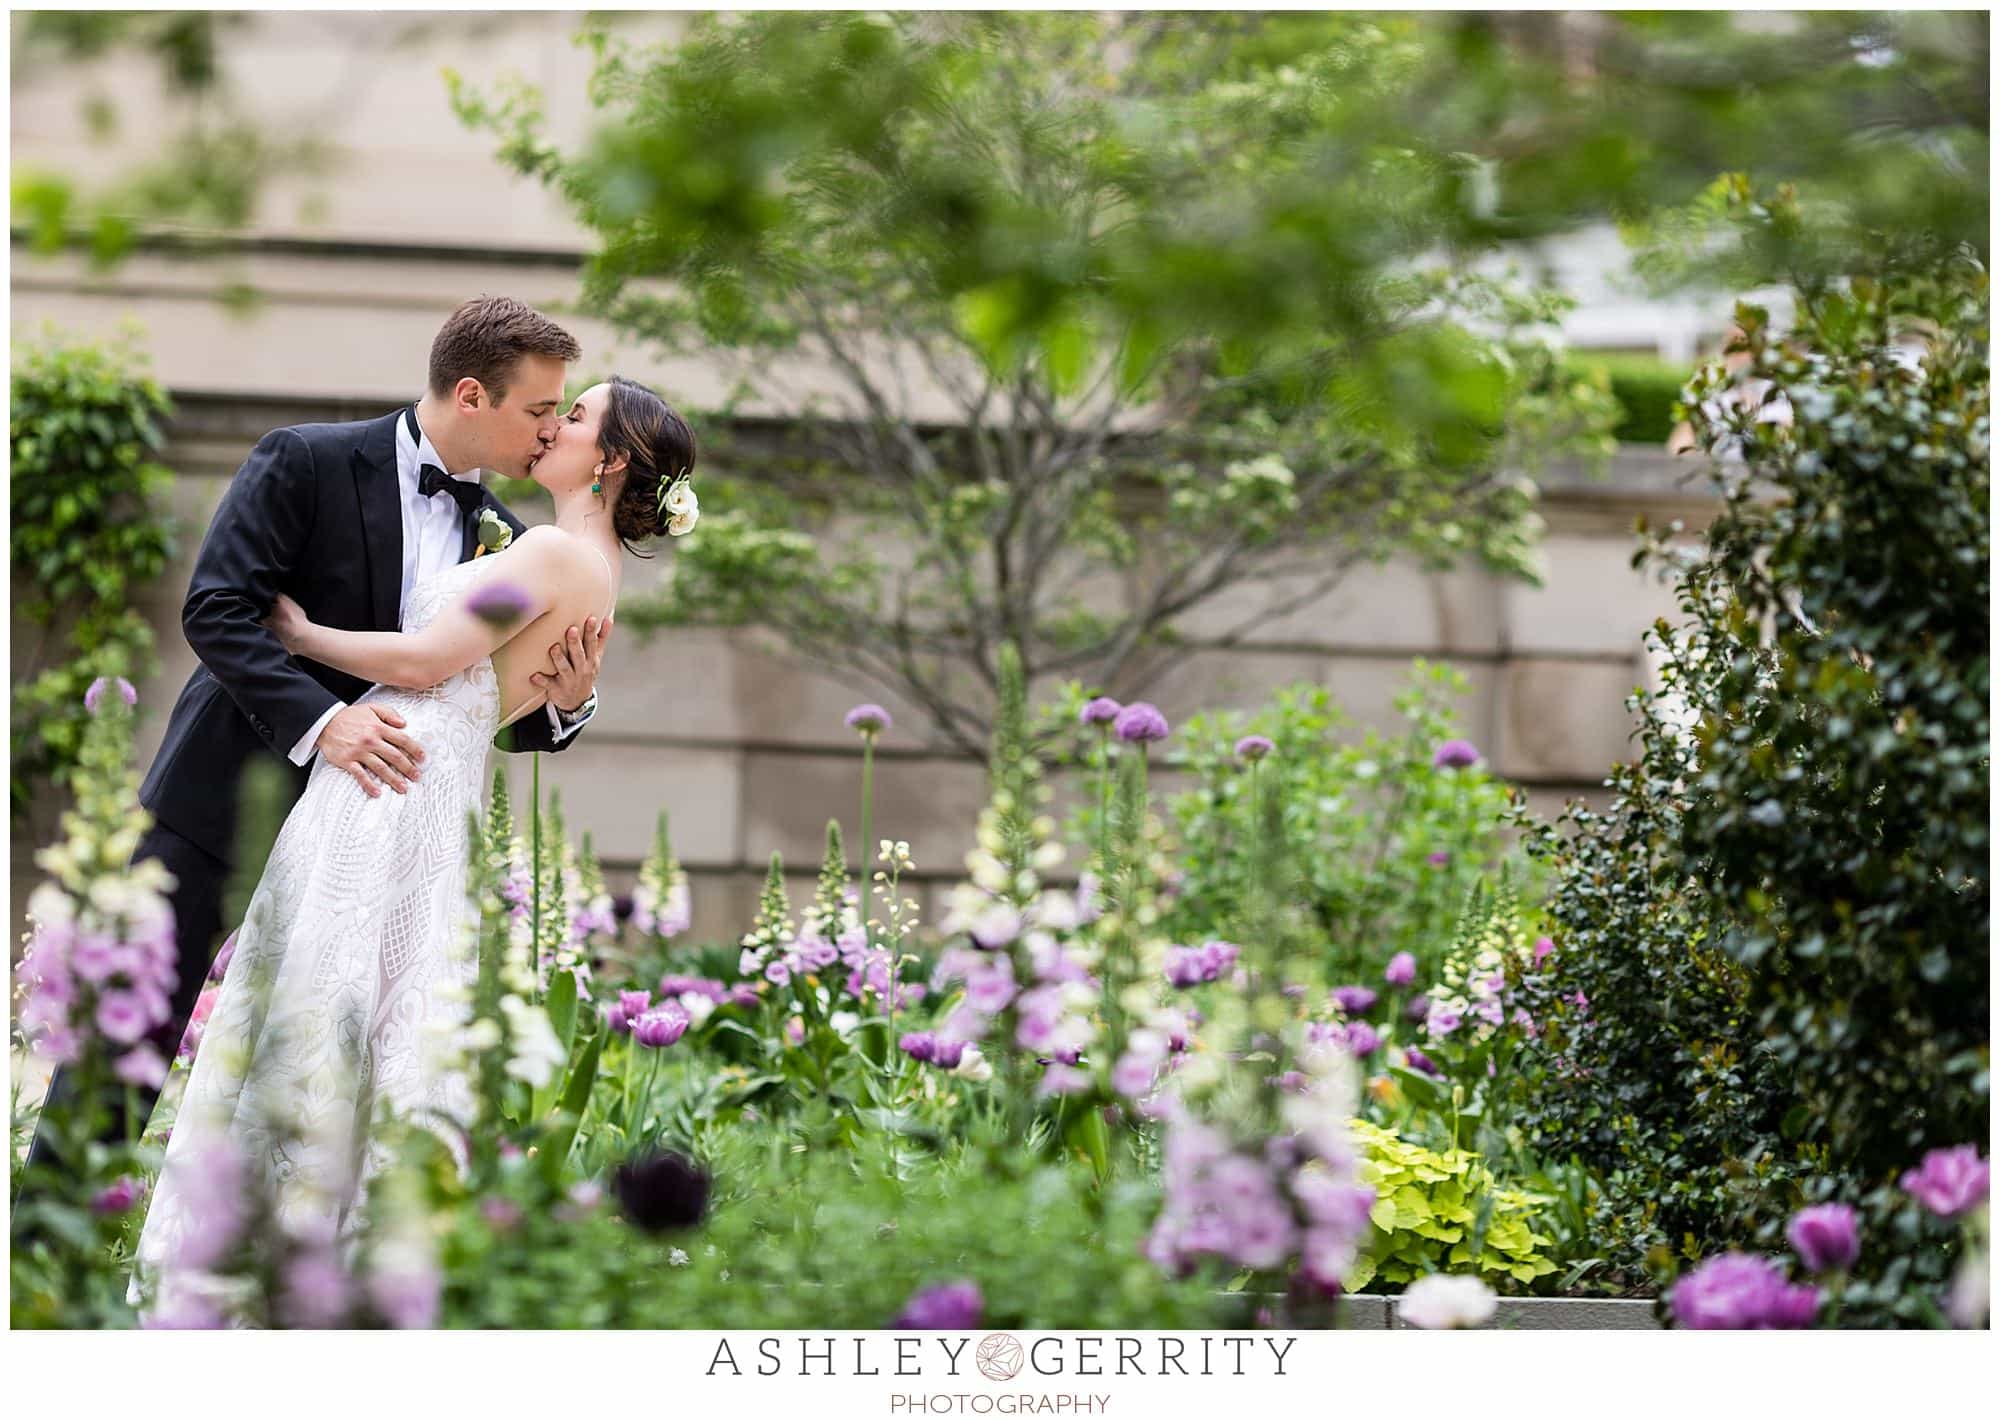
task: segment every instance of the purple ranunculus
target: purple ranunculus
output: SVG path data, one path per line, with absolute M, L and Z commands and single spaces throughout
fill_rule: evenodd
M 84 703 L 87 712 L 94 713 L 107 689 L 115 687 L 119 695 L 128 707 L 136 706 L 137 694 L 131 683 L 122 676 L 104 677 L 96 677 L 85 692 Z
M 1478 762 L 1481 754 L 1476 747 L 1464 739 L 1450 739 L 1440 744 L 1434 752 L 1433 762 L 1434 768 L 1453 769 L 1470 767 Z
M 1237 758 L 1253 763 L 1260 760 L 1273 752 L 1275 746 L 1272 740 L 1263 735 L 1254 734 L 1243 737 L 1236 742 L 1234 751 Z
M 1805 1329 L 1810 1326 L 1818 1309 L 1818 1291 L 1811 1286 L 1789 1283 L 1780 1269 L 1768 1258 L 1729 1251 L 1709 1259 L 1676 1283 L 1671 1295 L 1671 1309 L 1676 1320 L 1683 1328 L 1723 1330 Z
M 1919 1167 L 1905 1172 L 1900 1181 L 1901 1187 L 1938 1217 L 1949 1218 L 1965 1213 L 1987 1198 L 1990 1184 L 1990 1162 L 1980 1156 L 1976 1145 L 1966 1144 L 1948 1148 L 1933 1149 L 1925 1155 Z
M 632 1033 L 636 1043 L 647 1048 L 656 1049 L 671 1046 L 683 1036 L 688 1028 L 691 1018 L 686 1010 L 676 1003 L 668 1003 L 648 1011 L 633 1022 Z
M 1165 739 L 1169 733 L 1169 725 L 1163 714 L 1152 703 L 1140 701 L 1124 706 L 1119 712 L 1114 722 L 1114 732 L 1119 739 L 1128 743 L 1147 743 Z
M 1396 953 L 1384 969 L 1384 979 L 1387 984 L 1398 987 L 1410 985 L 1414 980 L 1416 972 L 1415 957 L 1410 953 L 1406 951 Z
M 983 1307 L 983 1299 L 975 1282 L 964 1280 L 922 1288 L 909 1299 L 902 1311 L 890 1324 L 892 1329 L 914 1329 L 964 1331 L 978 1327 Z
M 854 707 L 845 715 L 844 722 L 847 727 L 869 738 L 885 731 L 894 724 L 888 711 L 878 704 L 864 703 Z
M 1100 696 L 1092 699 L 1082 707 L 1079 718 L 1083 725 L 1101 726 L 1113 723 L 1117 718 L 1124 707 L 1119 702 L 1112 698 Z
M 1436 1064 L 1420 1050 L 1411 1046 L 1405 1052 L 1406 1062 L 1409 1067 L 1433 1077 L 1439 1076 L 1440 1072 Z
M 936 1059 L 938 1043 L 934 1034 L 928 1031 L 905 1033 L 899 1040 L 899 1047 L 903 1052 L 919 1062 L 930 1063 Z
M 1354 1021 L 1348 1027 L 1345 1034 L 1345 1042 L 1348 1052 L 1358 1059 L 1365 1058 L 1381 1046 L 1381 1037 L 1373 1026 L 1364 1021 Z
M 508 627 L 523 618 L 531 609 L 531 600 L 523 589 L 505 580 L 489 579 L 477 586 L 466 598 L 464 604 L 467 611 L 494 627 Z
M 1846 1271 L 1858 1259 L 1860 1248 L 1857 1210 L 1851 1206 L 1840 1203 L 1826 1203 L 1801 1209 L 1790 1219 L 1785 1236 L 1810 1272 Z
M 1373 989 L 1357 985 L 1337 987 L 1332 994 L 1333 999 L 1345 1013 L 1351 1016 L 1361 1015 L 1373 1007 L 1379 997 Z

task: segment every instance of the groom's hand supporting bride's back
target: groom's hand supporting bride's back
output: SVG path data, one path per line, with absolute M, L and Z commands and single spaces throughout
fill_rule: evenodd
M 349 706 L 337 712 L 322 730 L 314 748 L 320 756 L 350 774 L 370 798 L 379 797 L 383 783 L 401 794 L 420 777 L 418 767 L 424 756 L 416 740 L 406 733 L 406 721 L 393 710 L 367 703 Z

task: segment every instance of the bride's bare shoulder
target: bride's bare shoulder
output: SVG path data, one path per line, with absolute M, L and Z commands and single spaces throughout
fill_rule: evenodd
M 600 556 L 586 540 L 550 523 L 527 528 L 513 545 L 544 567 L 566 579 L 588 575 L 591 589 L 603 581 L 604 574 Z

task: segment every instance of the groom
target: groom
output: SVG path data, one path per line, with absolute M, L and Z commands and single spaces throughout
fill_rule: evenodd
M 366 794 L 403 793 L 421 779 L 424 749 L 393 710 L 355 701 L 368 685 L 333 668 L 292 658 L 263 623 L 279 592 L 293 597 L 316 623 L 353 630 L 398 630 L 412 586 L 424 578 L 478 553 L 482 518 L 518 534 L 524 526 L 477 481 L 480 470 L 520 478 L 554 437 L 562 413 L 566 366 L 581 353 L 573 336 L 517 300 L 483 296 L 454 311 L 431 345 L 427 392 L 421 402 L 370 421 L 279 428 L 261 439 L 221 499 L 198 556 L 182 615 L 183 631 L 200 661 L 180 695 L 140 796 L 155 821 L 133 856 L 159 859 L 177 880 L 171 899 L 177 924 L 178 984 L 159 1044 L 171 1059 L 211 966 L 222 923 L 222 895 L 233 866 L 239 782 L 246 762 L 263 750 L 289 764 L 287 804 L 297 802 L 316 756 L 352 776 Z M 592 714 L 608 624 L 592 617 L 550 648 L 550 666 L 533 680 L 548 696 L 548 712 L 516 723 L 508 749 L 559 752 Z M 60 1069 L 52 1080 L 42 1120 L 71 1105 Z M 55 1130 L 39 1128 L 30 1162 L 55 1159 Z M 158 1092 L 141 1089 L 137 1100 L 142 1123 Z M 121 1099 L 106 1138 L 126 1131 Z

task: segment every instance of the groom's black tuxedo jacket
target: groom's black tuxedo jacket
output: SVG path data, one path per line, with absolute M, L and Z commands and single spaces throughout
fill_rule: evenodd
M 349 630 L 398 630 L 403 538 L 395 437 L 400 411 L 371 421 L 294 426 L 262 437 L 227 489 L 201 546 L 182 613 L 183 630 L 200 662 L 176 701 L 163 743 L 141 788 L 141 801 L 156 819 L 225 862 L 233 862 L 238 786 L 245 763 L 259 750 L 271 752 L 290 771 L 292 798 L 303 792 L 308 770 L 293 767 L 287 757 L 297 742 L 337 700 L 354 701 L 369 684 L 330 667 L 291 656 L 262 623 L 280 592 L 291 596 L 315 623 Z M 578 735 L 556 742 L 547 715 L 529 715 L 513 726 L 508 747 L 522 751 L 564 750 Z M 517 534 L 524 526 L 488 492 L 482 499 Z M 475 516 L 465 517 L 461 561 L 476 551 Z

